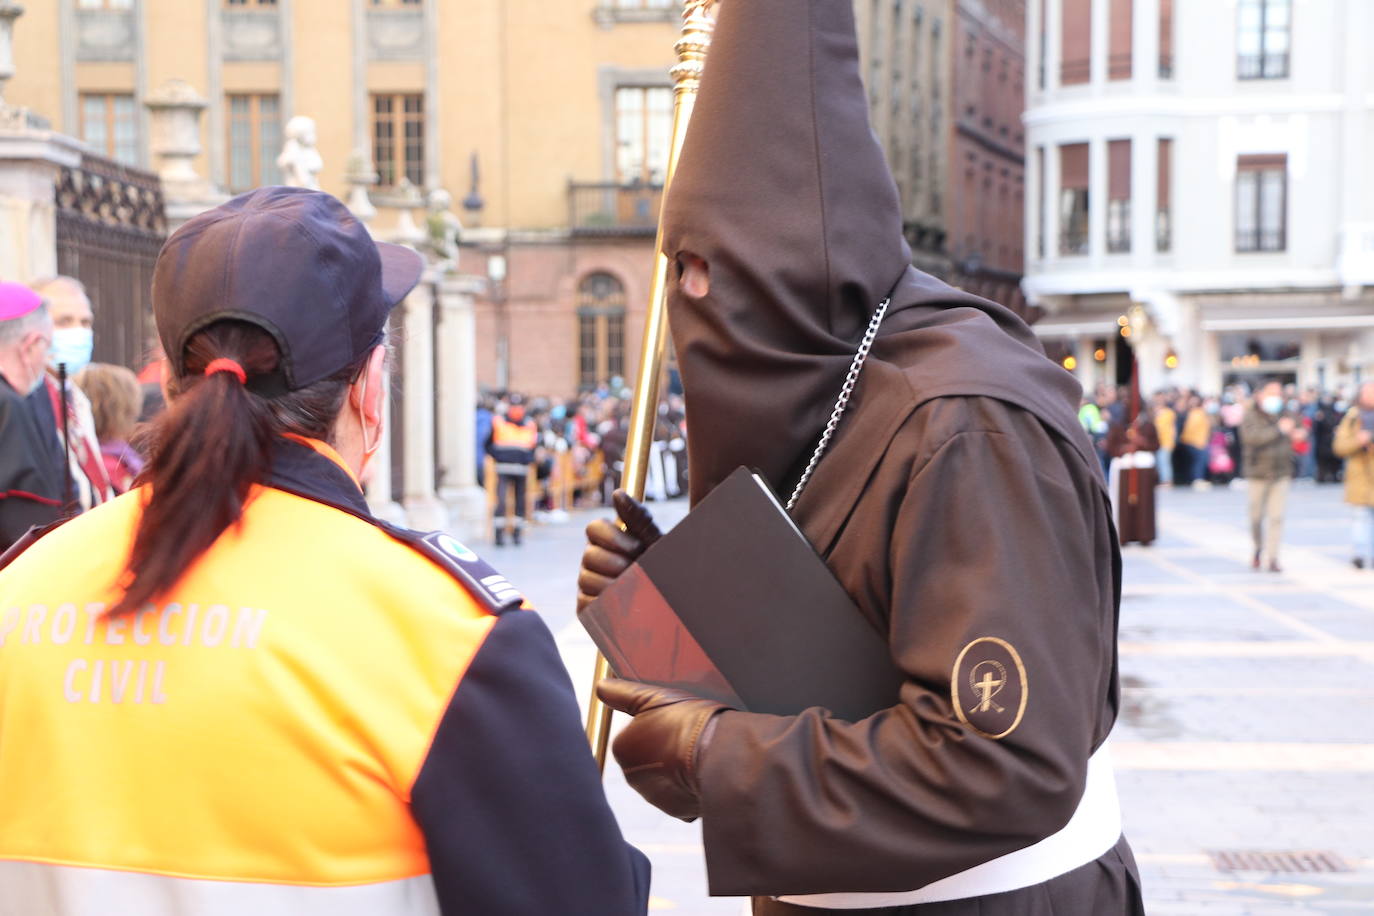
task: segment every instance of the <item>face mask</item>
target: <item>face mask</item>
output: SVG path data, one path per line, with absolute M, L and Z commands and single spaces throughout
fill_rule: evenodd
M 1261 409 L 1268 414 L 1277 416 L 1284 410 L 1284 402 L 1281 396 L 1265 396 L 1261 402 Z
M 49 362 L 53 367 L 64 363 L 69 376 L 78 372 L 90 363 L 93 346 L 93 332 L 90 327 L 57 328 L 53 335 L 53 339 L 49 354 Z

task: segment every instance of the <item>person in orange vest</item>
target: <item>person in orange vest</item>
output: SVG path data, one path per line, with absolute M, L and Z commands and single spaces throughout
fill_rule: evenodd
M 632 916 L 648 909 L 649 862 L 625 842 L 605 798 L 570 681 L 548 628 L 509 582 L 452 537 L 397 528 L 372 516 L 359 483 L 384 436 L 387 316 L 419 279 L 423 262 L 412 250 L 376 243 L 338 200 L 320 192 L 278 187 L 253 191 L 192 219 L 168 240 L 155 265 L 152 306 L 166 350 L 168 408 L 154 423 L 145 484 L 67 522 L 28 532 L 0 561 L 0 916 L 253 914 L 257 916 L 529 916 Z
M 494 537 L 496 545 L 501 546 L 505 544 L 505 534 L 509 532 L 513 545 L 522 544 L 523 527 L 527 517 L 527 485 L 529 469 L 535 459 L 535 452 L 539 442 L 539 430 L 534 421 L 527 417 L 523 399 L 518 395 L 512 395 L 505 416 L 494 415 L 492 432 L 486 444 L 486 451 L 493 457 L 498 480 Z

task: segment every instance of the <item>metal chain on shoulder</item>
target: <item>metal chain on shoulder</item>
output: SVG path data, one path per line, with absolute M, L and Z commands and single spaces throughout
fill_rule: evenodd
M 852 362 L 837 401 L 816 448 L 811 457 L 786 506 L 788 514 L 792 512 L 825 452 L 848 406 L 862 369 L 866 361 L 891 300 L 887 298 L 883 301 L 876 310 Z

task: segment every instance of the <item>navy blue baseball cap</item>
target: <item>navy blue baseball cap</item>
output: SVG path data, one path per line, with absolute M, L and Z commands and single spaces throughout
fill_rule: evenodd
M 156 260 L 152 288 L 153 311 L 164 350 L 178 376 L 185 375 L 185 346 L 192 336 L 217 320 L 232 319 L 255 323 L 274 338 L 282 354 L 280 379 L 249 387 L 266 395 L 300 389 L 359 363 L 381 341 L 388 314 L 419 281 L 423 268 L 422 256 L 408 248 L 374 241 L 365 227 L 339 200 L 323 192 L 291 187 L 266 187 L 247 193 L 192 218 L 168 238 Z

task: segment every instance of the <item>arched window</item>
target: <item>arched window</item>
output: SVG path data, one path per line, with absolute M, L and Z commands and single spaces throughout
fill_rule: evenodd
M 578 340 L 578 384 L 580 389 L 588 389 L 614 376 L 625 376 L 625 322 L 626 300 L 623 284 L 610 273 L 598 272 L 585 276 L 579 284 L 577 302 Z

